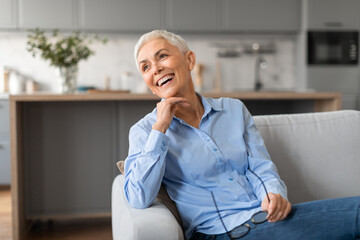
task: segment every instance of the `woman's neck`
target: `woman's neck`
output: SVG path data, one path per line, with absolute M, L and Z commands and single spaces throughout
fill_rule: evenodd
M 189 107 L 185 107 L 178 105 L 176 108 L 175 112 L 175 116 L 183 120 L 190 125 L 194 127 L 199 128 L 200 123 L 204 112 L 204 108 L 200 97 L 194 91 L 192 94 L 188 94 L 188 96 L 185 96 L 190 106 Z

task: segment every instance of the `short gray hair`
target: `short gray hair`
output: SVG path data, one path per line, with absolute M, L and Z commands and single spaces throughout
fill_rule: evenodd
M 143 45 L 152 40 L 162 38 L 166 40 L 171 44 L 177 47 L 181 53 L 185 53 L 189 51 L 189 48 L 185 40 L 180 36 L 165 30 L 153 30 L 153 31 L 143 34 L 138 41 L 135 46 L 134 52 L 134 56 L 136 64 L 137 68 L 138 67 L 137 60 L 138 55 L 140 50 Z

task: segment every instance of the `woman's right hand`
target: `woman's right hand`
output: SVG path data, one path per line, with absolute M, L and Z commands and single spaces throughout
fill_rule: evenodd
M 162 132 L 165 134 L 171 123 L 174 115 L 175 113 L 176 107 L 179 103 L 185 107 L 189 106 L 189 104 L 185 98 L 179 97 L 170 97 L 158 103 L 157 104 L 157 119 L 156 123 L 151 128 Z

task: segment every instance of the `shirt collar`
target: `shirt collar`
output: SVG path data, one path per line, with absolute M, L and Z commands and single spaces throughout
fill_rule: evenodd
M 211 99 L 203 97 L 201 94 L 197 93 L 197 94 L 201 99 L 202 103 L 204 107 L 204 116 L 205 116 L 211 112 L 211 110 L 218 111 L 222 111 L 223 109 L 221 105 L 220 105 L 218 101 L 212 101 Z

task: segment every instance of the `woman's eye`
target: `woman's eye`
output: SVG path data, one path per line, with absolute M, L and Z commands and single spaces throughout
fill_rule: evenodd
M 142 68 L 143 71 L 145 71 L 150 67 L 148 65 L 144 65 Z
M 167 56 L 167 54 L 162 54 L 158 57 L 161 59 Z

